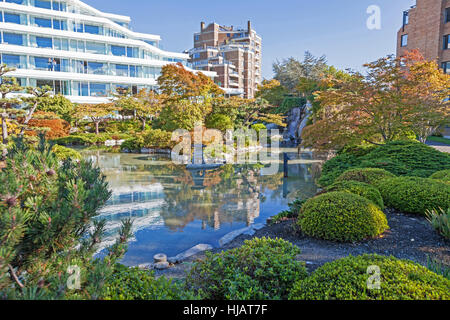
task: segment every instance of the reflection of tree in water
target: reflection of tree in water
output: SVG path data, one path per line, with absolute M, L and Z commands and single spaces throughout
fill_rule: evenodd
M 316 190 L 313 183 L 312 164 L 290 165 L 290 178 L 284 180 L 282 172 L 272 175 L 263 175 L 261 169 L 263 165 L 225 165 L 215 170 L 208 170 L 194 176 L 185 166 L 176 165 L 164 158 L 157 156 L 115 155 L 96 153 L 92 158 L 96 164 L 100 166 L 107 176 L 112 190 L 131 189 L 142 189 L 146 192 L 157 184 L 161 187 L 163 203 L 152 211 L 143 211 L 134 209 L 138 203 L 132 201 L 124 211 L 112 215 L 111 219 L 123 217 L 130 211 L 130 215 L 137 216 L 144 222 L 147 215 L 153 212 L 158 215 L 166 227 L 174 231 L 182 231 L 191 221 L 201 221 L 203 229 L 208 227 L 218 229 L 224 223 L 242 222 L 249 225 L 259 216 L 261 204 L 266 201 L 266 195 L 275 201 L 286 197 L 290 202 L 297 196 L 313 195 Z M 156 200 L 149 194 L 149 201 L 145 200 L 143 204 L 148 205 Z

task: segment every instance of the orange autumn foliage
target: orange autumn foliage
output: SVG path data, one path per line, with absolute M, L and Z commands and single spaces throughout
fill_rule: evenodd
M 33 136 L 37 135 L 39 130 L 36 128 L 47 128 L 46 135 L 46 139 L 54 139 L 64 137 L 69 135 L 70 131 L 70 125 L 67 121 L 57 118 L 55 114 L 53 119 L 50 113 L 36 112 L 34 117 L 28 124 L 31 129 L 35 128 L 38 130 L 33 130 L 27 131 L 27 135 Z

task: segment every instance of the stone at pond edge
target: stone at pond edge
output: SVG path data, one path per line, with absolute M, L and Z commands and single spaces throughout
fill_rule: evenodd
M 157 254 L 152 258 L 154 258 L 154 262 L 157 263 L 163 262 L 167 262 L 167 256 L 165 254 L 159 253 L 161 254 Z
M 221 247 L 229 243 L 239 236 L 244 234 L 245 235 L 253 236 L 257 230 L 264 228 L 264 224 L 258 224 L 250 226 L 249 227 L 237 230 L 234 231 L 229 233 L 223 237 L 219 240 L 219 243 Z
M 211 250 L 214 248 L 210 245 L 206 244 L 199 244 L 188 250 L 184 252 L 173 257 L 168 258 L 167 261 L 174 264 L 179 263 L 185 260 L 190 257 L 195 255 L 201 252 L 209 250 Z
M 169 262 L 159 262 L 154 264 L 154 268 L 158 270 L 163 270 L 168 269 L 170 265 Z

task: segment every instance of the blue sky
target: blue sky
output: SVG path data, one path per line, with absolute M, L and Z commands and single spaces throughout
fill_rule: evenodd
M 132 20 L 131 28 L 135 31 L 161 35 L 163 49 L 180 52 L 193 46 L 193 33 L 199 31 L 201 21 L 208 23 L 215 21 L 220 24 L 246 27 L 247 20 L 252 20 L 253 28 L 262 36 L 263 46 L 263 77 L 272 78 L 272 63 L 276 60 L 291 57 L 302 58 L 305 51 L 309 49 L 315 56 L 326 55 L 329 63 L 343 69 L 350 68 L 361 70 L 361 64 L 395 52 L 396 44 L 396 34 L 402 24 L 402 12 L 415 4 L 415 0 L 245 0 L 86 0 L 82 0 L 102 11 L 130 16 Z M 381 30 L 369 30 L 366 26 L 368 15 L 366 11 L 369 5 L 378 5 L 381 9 Z

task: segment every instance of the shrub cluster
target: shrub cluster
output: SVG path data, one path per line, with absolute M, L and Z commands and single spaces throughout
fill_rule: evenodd
M 186 282 L 188 289 L 200 294 L 203 299 L 214 300 L 230 299 L 235 300 L 260 300 L 285 299 L 294 282 L 307 276 L 307 271 L 303 264 L 295 259 L 300 252 L 299 248 L 281 239 L 268 239 L 264 238 L 246 241 L 242 247 L 215 254 L 208 253 L 205 260 L 194 265 L 187 277 Z
M 349 257 L 326 264 L 317 270 L 309 277 L 296 283 L 290 295 L 290 299 L 295 300 L 413 300 L 450 300 L 450 281 L 442 276 L 436 274 L 424 267 L 410 261 L 376 255 L 364 255 L 356 257 Z M 368 272 L 370 266 L 378 266 L 380 273 L 380 288 L 368 289 L 368 284 L 374 284 L 370 277 L 375 274 Z
M 432 175 L 429 177 L 432 179 L 439 180 L 450 183 L 450 169 L 448 170 L 444 170 L 436 172 Z
M 357 168 L 348 170 L 336 179 L 337 182 L 348 181 L 356 181 L 376 186 L 381 180 L 389 178 L 394 178 L 395 175 L 383 169 L 373 168 Z
M 136 268 L 129 268 L 123 265 L 117 264 L 115 271 L 105 285 L 104 294 L 102 298 L 106 300 L 193 300 L 197 298 L 191 292 L 184 289 L 182 283 L 178 283 L 163 277 L 156 279 L 153 272 Z
M 378 187 L 382 195 L 384 202 L 387 207 L 393 208 L 405 213 L 425 215 L 426 211 L 436 208 L 441 208 L 446 209 L 450 207 L 450 185 L 437 180 L 415 177 L 397 177 L 399 178 L 394 178 L 382 180 L 379 184 Z
M 436 171 L 450 169 L 450 154 L 443 153 L 433 148 L 421 143 L 412 141 L 394 141 L 373 149 L 368 152 L 362 152 L 344 151 L 324 165 L 322 175 L 318 182 L 322 186 L 327 186 L 332 184 L 341 174 L 350 169 L 355 168 L 375 168 L 384 169 L 398 176 L 409 176 L 428 177 Z
M 339 191 L 343 191 L 358 195 L 370 200 L 377 205 L 380 209 L 384 210 L 384 203 L 381 195 L 377 188 L 366 183 L 355 181 L 339 181 L 327 188 L 327 192 Z
M 450 239 L 450 207 L 445 210 L 440 208 L 431 210 L 426 212 L 427 220 L 430 222 L 434 229 L 435 229 L 444 237 L 448 239 Z
M 332 192 L 320 195 L 307 201 L 303 206 L 298 220 L 297 225 L 304 234 L 321 239 L 342 242 L 355 242 L 378 236 L 389 228 L 386 217 L 379 207 L 369 200 L 360 196 L 346 192 Z

